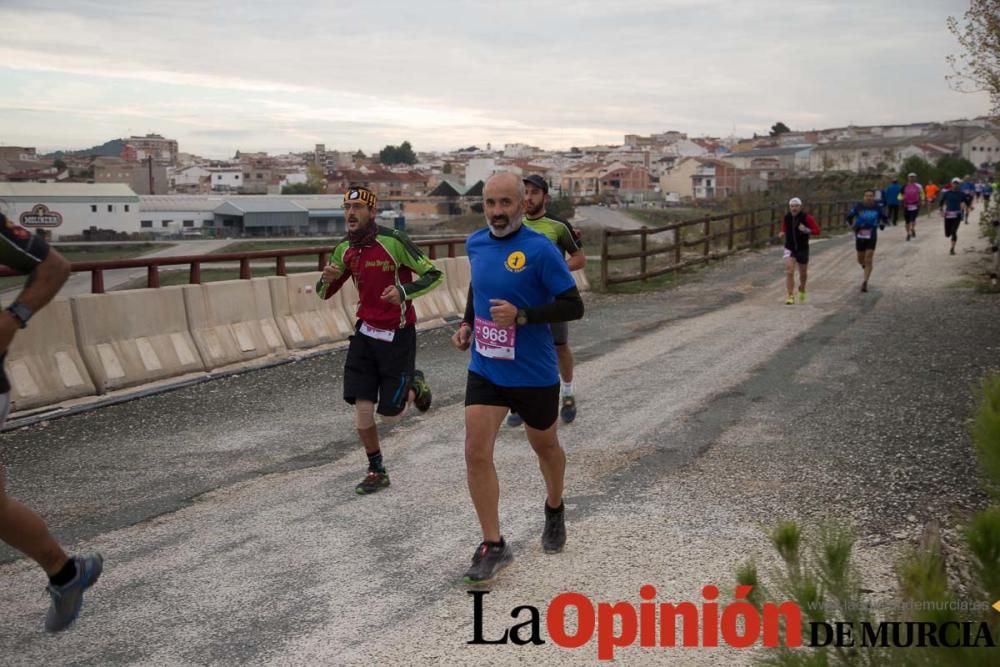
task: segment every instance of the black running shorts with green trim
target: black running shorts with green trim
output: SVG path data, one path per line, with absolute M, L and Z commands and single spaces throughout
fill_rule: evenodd
M 558 418 L 559 409 L 560 387 L 558 383 L 550 386 L 538 387 L 502 387 L 494 384 L 479 374 L 469 371 L 467 381 L 465 406 L 484 405 L 505 407 L 519 415 L 527 426 L 539 430 L 546 430 L 554 424 Z
M 365 400 L 377 403 L 377 413 L 387 417 L 397 416 L 405 408 L 415 369 L 416 343 L 415 327 L 410 326 L 395 330 L 392 342 L 374 338 L 360 332 L 361 321 L 357 321 L 355 333 L 351 336 L 344 370 L 344 400 L 353 405 L 358 400 Z

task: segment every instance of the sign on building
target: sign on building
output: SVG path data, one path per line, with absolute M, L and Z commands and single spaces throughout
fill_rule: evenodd
M 22 213 L 20 217 L 20 224 L 26 228 L 52 228 L 59 227 L 63 221 L 62 215 L 58 212 L 50 211 L 46 205 L 42 204 L 37 204 L 32 208 L 31 212 Z

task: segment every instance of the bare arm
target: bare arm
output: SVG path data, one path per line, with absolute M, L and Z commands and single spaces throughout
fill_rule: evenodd
M 16 303 L 24 304 L 35 313 L 51 301 L 64 284 L 71 272 L 71 263 L 54 249 L 50 249 L 47 256 L 30 274 L 24 288 L 15 300 Z
M 49 303 L 65 282 L 70 272 L 70 263 L 55 251 L 50 249 L 47 256 L 31 272 L 24 288 L 15 301 L 26 306 L 36 312 Z M 6 353 L 15 335 L 21 327 L 21 322 L 13 314 L 3 309 L 0 313 L 0 353 Z

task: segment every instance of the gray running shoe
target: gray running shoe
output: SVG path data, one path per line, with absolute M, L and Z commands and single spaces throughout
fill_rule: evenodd
M 568 394 L 562 397 L 562 403 L 560 413 L 561 418 L 563 422 L 569 424 L 575 420 L 577 412 L 575 397 L 571 394 Z
M 76 620 L 82 607 L 84 591 L 90 588 L 99 578 L 103 570 L 103 557 L 98 553 L 89 555 L 73 557 L 77 569 L 77 573 L 73 580 L 62 586 L 47 585 L 47 590 L 52 599 L 52 604 L 47 613 L 45 624 L 46 630 L 50 632 L 58 632 L 66 629 Z
M 495 578 L 499 571 L 513 560 L 513 554 L 509 544 L 505 540 L 499 545 L 492 545 L 485 542 L 481 543 L 474 554 L 471 565 L 464 575 L 464 583 L 469 584 L 479 584 L 487 582 Z

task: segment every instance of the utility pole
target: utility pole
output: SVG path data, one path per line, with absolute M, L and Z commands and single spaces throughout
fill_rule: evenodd
M 152 156 L 147 156 L 146 160 L 148 169 L 149 193 L 151 195 L 155 194 L 154 187 L 154 181 L 152 160 Z

